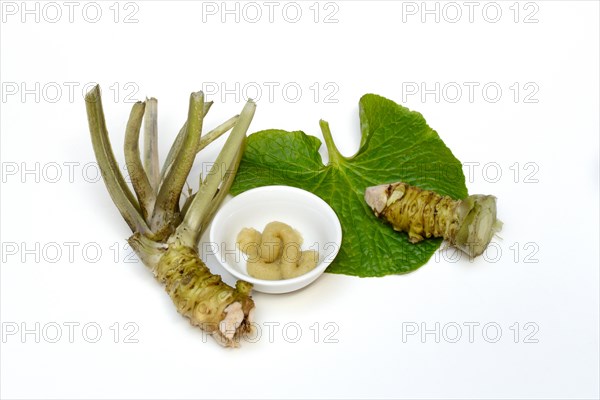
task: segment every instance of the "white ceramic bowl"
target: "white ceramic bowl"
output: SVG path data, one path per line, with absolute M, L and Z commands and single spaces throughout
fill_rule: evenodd
M 304 287 L 316 280 L 333 260 L 337 254 L 341 245 L 342 231 L 338 217 L 328 204 L 317 196 L 304 190 L 288 186 L 266 186 L 249 190 L 235 197 L 223 205 L 214 218 L 209 234 L 212 245 L 218 247 L 216 257 L 225 269 L 237 278 L 252 283 L 257 291 L 268 293 L 287 293 Z M 319 261 L 316 267 L 307 273 L 295 278 L 275 281 L 258 279 L 248 275 L 246 267 L 246 257 L 236 245 L 236 238 L 241 229 L 247 227 L 256 229 L 262 232 L 266 224 L 273 221 L 280 221 L 288 224 L 300 232 L 303 238 L 302 250 L 319 250 Z

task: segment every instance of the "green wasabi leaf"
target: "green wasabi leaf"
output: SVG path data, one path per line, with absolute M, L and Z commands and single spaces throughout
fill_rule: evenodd
M 299 131 L 266 130 L 251 134 L 231 191 L 234 195 L 252 188 L 269 185 L 286 185 L 298 187 L 314 193 L 330 204 L 340 218 L 343 232 L 343 242 L 339 253 L 327 272 L 366 277 L 410 272 L 425 264 L 441 243 L 441 239 L 426 240 L 416 244 L 409 243 L 407 234 L 397 232 L 376 218 L 364 200 L 364 190 L 369 186 L 400 181 L 458 199 L 468 196 L 461 164 L 420 114 L 380 96 L 368 94 L 360 98 L 359 107 L 362 139 L 359 151 L 353 157 L 343 157 L 334 146 L 327 123 L 322 121 L 321 125 L 331 161 L 325 166 L 318 151 L 322 143 L 319 139 Z

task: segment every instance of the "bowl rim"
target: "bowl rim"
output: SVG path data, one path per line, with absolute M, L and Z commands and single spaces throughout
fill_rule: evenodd
M 225 270 L 236 278 L 253 284 L 272 287 L 294 286 L 296 284 L 306 282 L 307 285 L 320 276 L 337 256 L 341 247 L 342 237 L 342 233 L 341 224 L 338 216 L 331 206 L 320 197 L 306 190 L 292 186 L 282 185 L 268 185 L 250 189 L 235 196 L 221 207 L 219 209 L 212 220 L 209 235 L 209 239 L 212 243 L 216 235 L 216 227 L 220 224 L 215 224 L 224 213 L 228 208 L 235 207 L 245 195 L 266 191 L 273 194 L 273 191 L 284 191 L 293 192 L 310 198 L 318 204 L 329 214 L 333 217 L 335 234 L 331 242 L 336 245 L 334 251 L 326 258 L 330 261 L 323 260 L 312 270 L 304 274 L 294 278 L 277 280 L 267 280 L 255 278 L 238 270 L 225 261 L 221 259 L 220 254 L 216 257 L 218 262 Z

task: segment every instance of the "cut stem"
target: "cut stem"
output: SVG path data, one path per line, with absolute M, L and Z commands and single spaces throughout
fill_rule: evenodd
M 243 144 L 245 143 L 246 133 L 252 120 L 257 105 L 250 99 L 244 107 L 237 123 L 233 129 L 206 178 L 196 194 L 189 207 L 182 222 L 178 228 L 175 237 L 179 242 L 189 247 L 196 248 L 198 240 L 202 231 L 208 224 L 208 218 L 218 205 L 214 200 L 220 185 L 223 180 L 227 181 L 235 172 L 241 156 L 238 152 L 243 151 Z
M 162 168 L 161 175 L 162 180 L 172 165 L 176 157 L 180 150 L 187 132 L 187 120 L 183 125 L 178 134 L 168 153 Z M 213 101 L 204 103 L 203 114 L 203 118 L 205 117 L 212 106 Z
M 202 128 L 204 113 L 204 96 L 202 92 L 191 93 L 190 100 L 186 133 L 179 150 L 176 155 L 172 166 L 169 170 L 162 183 L 158 194 L 153 213 L 151 226 L 156 233 L 163 234 L 163 230 L 167 236 L 171 233 L 171 229 L 176 219 L 176 211 L 184 184 L 194 162 Z
M 212 130 L 205 135 L 201 136 L 199 144 L 197 151 L 199 152 L 206 147 L 215 140 L 234 127 L 239 119 L 239 115 L 235 115 L 235 116 L 229 119 Z
M 186 213 L 190 206 L 196 194 L 195 192 L 187 197 L 181 209 L 180 214 L 182 218 L 184 218 Z
M 239 118 L 239 115 L 236 115 L 214 129 L 205 135 L 201 136 L 200 141 L 198 148 L 198 152 L 199 152 L 215 140 L 231 129 L 236 123 Z M 181 217 L 185 217 L 185 215 L 191 204 L 196 195 L 195 193 L 187 197 L 182 208 L 180 213 Z M 239 152 L 239 160 L 237 161 L 238 165 L 242 155 L 243 151 Z M 200 187 L 203 182 L 202 175 L 200 175 Z M 220 201 L 216 205 L 215 210 L 220 205 Z M 213 218 L 211 216 L 207 218 L 209 221 Z M 235 171 L 233 175 L 237 172 L 237 165 Z M 233 181 L 233 179 L 229 185 L 230 187 Z M 228 187 L 227 193 L 229 189 Z
M 151 98 L 146 100 L 146 106 L 144 118 L 144 168 L 150 184 L 155 194 L 158 192 L 160 181 L 160 171 L 158 153 L 158 136 L 157 113 L 157 99 Z
M 138 102 L 133 105 L 130 115 L 126 130 L 124 148 L 125 159 L 130 178 L 139 202 L 144 219 L 148 221 L 152 214 L 155 201 L 155 194 L 142 165 L 139 148 L 139 138 L 142 121 L 145 110 L 145 103 Z
M 235 116 L 226 121 L 207 133 L 207 134 L 201 136 L 197 151 L 199 152 L 221 136 L 228 131 L 234 127 L 240 115 L 235 115 Z M 167 158 L 167 159 L 163 167 L 163 176 L 167 173 L 171 166 L 172 162 Z M 188 125 L 186 124 L 188 123 L 184 124 L 184 128 Z
M 94 152 L 105 183 L 108 191 L 113 201 L 121 214 L 132 231 L 136 231 L 145 234 L 151 234 L 150 229 L 143 218 L 136 200 L 126 183 L 117 165 L 108 136 L 104 115 L 99 85 L 97 85 L 87 93 L 85 97 L 89 126 Z
M 203 218 L 203 224 L 198 233 L 197 237 L 200 238 L 206 228 L 210 223 L 216 212 L 226 196 L 229 192 L 232 185 L 241 161 L 245 148 L 245 137 L 244 140 L 225 176 L 216 194 L 210 204 Z

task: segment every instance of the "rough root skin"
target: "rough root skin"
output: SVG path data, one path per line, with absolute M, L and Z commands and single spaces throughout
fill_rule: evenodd
M 425 190 L 400 182 L 367 188 L 365 195 L 365 200 L 377 216 L 390 223 L 394 230 L 408 233 L 410 243 L 416 243 L 430 237 L 441 237 L 473 257 L 482 254 L 494 235 L 501 227 L 501 222 L 496 219 L 496 205 L 494 196 L 473 195 L 463 200 L 454 200 L 447 196 L 442 196 L 432 191 Z
M 252 327 L 250 317 L 255 305 L 249 294 L 253 286 L 245 282 L 238 281 L 235 289 L 224 283 L 219 275 L 213 275 L 194 250 L 186 246 L 171 244 L 153 267 L 153 271 L 157 279 L 164 284 L 179 313 L 188 318 L 192 325 L 198 326 L 212 335 L 221 344 L 227 347 L 237 347 L 240 337 L 245 333 L 250 332 Z

